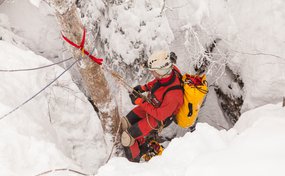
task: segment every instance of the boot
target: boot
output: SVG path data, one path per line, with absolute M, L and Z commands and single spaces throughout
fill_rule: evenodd
M 135 139 L 127 132 L 129 131 L 123 131 L 121 137 L 121 143 L 124 147 L 128 147 L 132 146 L 135 142 Z
M 121 127 L 123 131 L 127 130 L 131 125 L 127 118 L 123 116 L 121 119 Z

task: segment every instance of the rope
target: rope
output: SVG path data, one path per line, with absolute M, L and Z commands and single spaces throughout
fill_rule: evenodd
M 200 86 L 194 85 L 194 87 L 202 93 L 205 94 L 207 94 L 209 91 L 201 88 Z M 202 84 L 206 84 L 206 87 L 208 85 L 207 81 L 206 81 Z
M 204 94 L 206 94 L 210 91 L 201 88 L 201 85 L 198 85 L 194 83 L 191 79 L 188 80 L 183 82 L 183 84 L 187 84 L 191 87 L 192 87 L 194 86 L 197 90 Z M 205 85 L 208 87 L 208 83 L 205 79 L 202 83 L 202 86 Z M 193 84 L 193 86 L 192 85 L 189 84 Z M 196 79 L 196 76 L 195 77 Z
M 94 176 L 94 174 L 88 174 L 77 171 L 72 169 L 65 168 L 61 168 L 59 169 L 49 170 L 36 175 L 34 176 L 41 176 L 46 175 L 53 172 L 66 171 L 75 173 L 79 175 L 88 176 Z
M 81 58 L 75 61 L 66 69 L 58 76 L 52 81 L 49 83 L 43 88 L 35 94 L 30 98 L 25 101 L 21 104 L 16 107 L 12 110 L 6 114 L 0 117 L 0 120 L 4 119 L 6 117 L 14 112 L 24 105 L 30 101 L 42 92 L 52 84 L 56 81 L 66 72 L 74 65 L 80 60 L 83 58 Z
M 71 68 L 79 61 L 84 57 L 84 54 L 88 54 L 86 55 L 93 60 L 96 57 L 92 56 L 92 55 L 95 50 L 95 45 L 91 53 L 87 52 L 84 51 L 84 47 L 85 35 L 85 33 L 80 46 L 79 49 L 82 49 L 83 54 L 81 56 L 78 60 L 75 61 L 66 69 L 58 76 L 52 81 L 39 91 L 30 98 L 22 103 L 6 114 L 0 117 L 0 120 L 4 119 L 6 117 L 11 114 L 30 101 L 42 92 L 52 84 L 56 81 L 66 72 Z M 99 59 L 98 58 L 98 62 L 94 61 L 100 65 L 102 64 L 101 61 L 103 60 Z M 60 62 L 64 62 L 71 59 L 72 58 L 68 58 L 68 59 Z M 49 66 L 57 64 L 56 62 L 55 64 L 52 64 Z M 25 69 L 26 72 L 29 69 Z M 91 58 L 91 56 L 94 57 L 94 58 Z M 46 67 L 48 66 L 43 66 Z M 29 70 L 31 70 L 30 68 Z
M 129 85 L 119 73 L 112 70 L 111 71 L 111 67 L 110 69 L 109 66 L 105 64 L 103 64 L 104 68 L 105 69 L 115 78 L 121 83 L 123 84 L 121 85 L 124 85 L 127 89 L 132 90 L 133 90 L 133 87 Z
M 31 71 L 45 68 L 53 66 L 67 61 L 72 59 L 72 57 L 69 58 L 64 60 L 51 64 L 43 66 L 31 68 L 21 69 L 16 69 L 8 70 L 0 69 L 0 72 L 16 72 L 27 71 Z
M 137 92 L 134 88 L 133 90 L 133 87 L 128 84 L 120 74 L 110 69 L 109 66 L 108 66 L 104 64 L 103 65 L 107 72 L 108 71 L 115 79 L 116 77 L 116 80 L 127 89 L 131 92 L 130 93 L 136 96 L 138 95 L 146 101 L 154 106 L 156 105 L 148 98 L 138 91 Z
M 105 163 L 107 163 L 110 159 L 113 153 L 115 146 L 117 142 L 118 137 L 121 126 L 121 119 L 118 127 L 118 128 L 116 132 L 114 143 L 111 150 L 109 155 Z
M 146 113 L 146 117 L 148 125 L 153 129 L 151 130 L 155 130 L 159 132 L 157 133 L 161 132 L 164 126 L 164 125 L 163 121 L 159 121 L 161 122 L 161 126 L 160 127 L 156 128 L 151 125 L 149 121 L 149 117 L 148 113 Z M 157 125 L 159 126 L 159 124 Z

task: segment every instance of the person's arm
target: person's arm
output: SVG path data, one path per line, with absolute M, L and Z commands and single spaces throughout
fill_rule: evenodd
M 164 120 L 169 117 L 174 113 L 178 106 L 180 106 L 182 102 L 180 102 L 179 98 L 182 97 L 182 91 L 181 93 L 176 90 L 175 91 L 171 91 L 166 94 L 162 103 L 160 107 L 156 108 L 154 106 L 147 102 L 143 102 L 139 104 L 140 108 L 141 106 L 146 112 L 147 113 L 152 116 L 158 120 Z
M 141 86 L 144 91 L 150 91 L 157 80 L 155 79 L 151 81 L 146 84 Z

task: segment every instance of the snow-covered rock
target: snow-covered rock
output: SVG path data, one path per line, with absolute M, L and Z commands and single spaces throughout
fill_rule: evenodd
M 0 101 L 0 114 L 1 118 L 0 123 L 0 132 L 1 136 L 0 141 L 0 162 L 2 166 L 8 166 L 4 169 L 18 175 L 21 173 L 29 175 L 39 172 L 60 167 L 76 165 L 82 166 L 92 172 L 98 168 L 105 159 L 107 151 L 104 143 L 101 125 L 96 113 L 91 105 L 83 94 L 73 82 L 69 74 L 67 73 L 60 77 L 56 82 L 30 101 L 22 106 L 17 110 L 5 117 L 3 116 L 20 105 L 34 95 L 54 79 L 58 75 L 64 71 L 58 66 L 53 66 L 47 68 L 38 70 L 21 72 L 1 72 Z M 52 64 L 48 60 L 28 50 L 19 49 L 13 45 L 0 40 L 0 54 L 1 70 L 6 70 L 26 68 L 32 68 Z

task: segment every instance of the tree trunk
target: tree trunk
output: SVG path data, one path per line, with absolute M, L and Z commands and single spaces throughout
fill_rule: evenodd
M 0 0 L 0 6 L 4 1 L 6 0 Z
M 108 84 L 103 72 L 100 66 L 89 59 L 88 56 L 84 56 L 83 63 L 85 68 L 80 68 L 80 72 L 82 77 L 84 81 L 85 86 L 89 94 L 94 106 L 101 121 L 101 124 L 106 135 L 107 134 L 112 134 L 113 138 L 115 135 L 118 127 L 119 121 L 119 115 L 118 108 L 111 96 Z M 44 0 L 55 10 L 56 16 L 64 34 L 68 38 L 75 43 L 80 44 L 83 31 L 83 26 L 81 20 L 78 15 L 76 6 L 74 1 L 66 0 Z M 80 58 L 81 53 L 77 48 L 71 47 L 75 59 Z M 91 52 L 92 49 L 89 47 L 87 38 L 85 41 L 85 49 Z
M 283 107 L 285 107 L 285 97 L 283 97 Z

